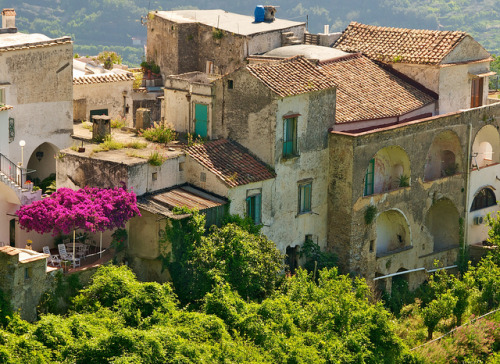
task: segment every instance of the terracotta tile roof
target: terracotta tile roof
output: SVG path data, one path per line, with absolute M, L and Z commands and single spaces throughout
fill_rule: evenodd
M 15 9 L 11 8 L 5 8 L 7 9 L 3 9 L 1 14 L 4 16 L 16 16 L 16 14 Z
M 336 86 L 323 72 L 310 62 L 301 56 L 297 56 L 280 61 L 254 64 L 250 64 L 246 66 L 247 70 L 274 92 L 282 97 L 290 96 L 315 91 L 332 88 Z
M 72 43 L 71 38 L 69 37 L 61 37 L 63 38 L 52 39 L 36 42 L 27 43 L 23 44 L 19 44 L 4 46 L 0 46 L 0 52 L 4 52 L 16 50 L 31 49 L 59 45 Z
M 7 105 L 0 105 L 0 111 L 3 111 L 8 110 L 13 108 L 13 106 Z
M 414 29 L 397 28 L 374 26 L 351 22 L 337 41 L 333 46 L 347 52 L 360 52 L 372 59 L 390 63 L 397 62 L 421 64 L 439 64 L 445 56 L 453 50 L 457 44 L 467 36 L 466 32 L 454 31 L 420 30 Z
M 260 161 L 235 142 L 225 139 L 218 139 L 220 140 L 210 141 L 203 144 L 196 145 L 186 148 L 188 155 L 207 168 L 226 183 L 228 186 L 233 187 L 274 178 L 275 174 L 266 164 Z
M 337 84 L 336 123 L 341 123 L 399 116 L 420 108 L 436 100 L 437 95 L 415 87 L 393 73 L 380 67 L 366 57 L 358 53 L 329 61 L 320 62 L 318 66 Z
M 136 79 L 132 73 L 119 74 L 113 73 L 107 73 L 105 74 L 95 74 L 82 76 L 73 78 L 73 85 L 93 84 L 98 83 L 106 83 L 124 81 L 132 81 Z

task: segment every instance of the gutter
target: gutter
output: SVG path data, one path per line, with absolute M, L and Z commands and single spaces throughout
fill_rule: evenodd
M 410 273 L 420 271 L 424 271 L 427 273 L 431 273 L 435 272 L 439 270 L 456 268 L 458 266 L 456 265 L 451 265 L 453 266 L 448 266 L 446 267 L 428 270 L 425 268 L 418 268 L 394 273 L 379 277 L 376 277 L 372 280 L 374 281 L 391 277 Z

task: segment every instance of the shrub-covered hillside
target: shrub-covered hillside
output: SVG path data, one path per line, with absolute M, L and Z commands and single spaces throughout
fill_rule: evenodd
M 84 54 L 94 55 L 104 50 L 114 50 L 123 55 L 125 63 L 139 64 L 143 51 L 142 46 L 132 47 L 131 37 L 145 37 L 145 28 L 141 24 L 141 16 L 146 16 L 148 10 L 168 10 L 187 7 L 200 9 L 219 8 L 238 13 L 252 15 L 255 5 L 242 0 L 237 0 L 230 2 L 218 0 L 209 1 L 193 0 L 188 3 L 177 0 L 171 1 L 147 0 L 90 0 L 74 1 L 52 0 L 0 0 L 0 7 L 15 7 L 18 14 L 18 29 L 28 32 L 41 32 L 53 37 L 71 35 L 75 41 L 75 51 Z M 441 0 L 353 0 L 348 2 L 341 0 L 314 0 L 305 2 L 296 0 L 275 0 L 271 4 L 279 6 L 277 17 L 308 22 L 309 30 L 313 32 L 322 32 L 324 24 L 329 24 L 332 31 L 342 31 L 349 22 L 354 20 L 370 24 L 387 26 L 468 31 L 492 53 L 500 54 L 500 0 L 457 0 L 453 1 Z

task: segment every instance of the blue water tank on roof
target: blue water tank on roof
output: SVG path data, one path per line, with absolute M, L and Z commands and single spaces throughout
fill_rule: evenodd
M 265 10 L 263 5 L 257 5 L 254 12 L 255 17 L 255 21 L 256 23 L 260 22 L 264 22 L 265 18 Z

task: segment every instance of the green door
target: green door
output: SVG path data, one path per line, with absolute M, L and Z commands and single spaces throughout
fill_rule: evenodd
M 195 134 L 200 136 L 201 137 L 207 137 L 207 124 L 208 116 L 207 118 L 208 112 L 208 105 L 200 104 L 195 104 Z

